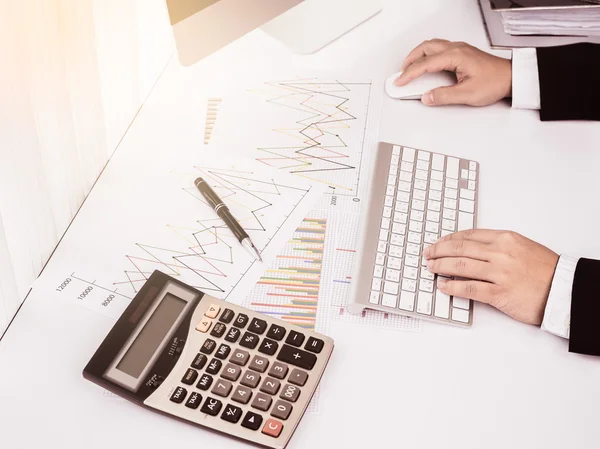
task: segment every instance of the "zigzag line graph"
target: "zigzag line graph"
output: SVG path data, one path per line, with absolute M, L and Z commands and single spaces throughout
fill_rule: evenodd
M 266 102 L 289 111 L 297 111 L 300 117 L 286 127 L 277 127 L 272 131 L 283 137 L 281 146 L 258 147 L 259 154 L 255 159 L 267 165 L 328 185 L 334 194 L 354 196 L 358 190 L 369 110 L 369 102 L 371 94 L 371 83 L 320 82 L 314 79 L 266 82 L 267 88 L 253 91 L 267 97 Z
M 220 196 L 247 232 L 253 232 L 252 236 L 260 251 L 265 250 L 281 226 L 309 192 L 310 188 L 305 189 L 279 183 L 272 179 L 266 180 L 251 172 L 226 169 L 220 169 L 196 166 L 193 173 L 176 173 L 184 182 L 181 192 L 186 196 L 194 198 L 191 209 L 194 215 L 203 217 L 185 225 L 166 224 L 162 241 L 170 244 L 136 243 L 132 252 L 125 255 L 127 268 L 122 279 L 112 284 L 135 295 L 154 270 L 158 269 L 203 291 L 225 294 L 247 273 L 255 261 L 248 260 L 241 272 L 233 245 L 238 248 L 239 244 L 226 226 L 196 189 L 188 187 L 197 176 L 202 176 Z M 280 198 L 275 208 L 275 198 Z M 258 232 L 259 240 L 255 240 Z

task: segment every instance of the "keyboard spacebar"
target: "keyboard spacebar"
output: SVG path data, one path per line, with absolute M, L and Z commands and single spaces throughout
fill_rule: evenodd
M 458 231 L 472 229 L 474 225 L 474 215 L 470 213 L 460 211 L 458 215 Z

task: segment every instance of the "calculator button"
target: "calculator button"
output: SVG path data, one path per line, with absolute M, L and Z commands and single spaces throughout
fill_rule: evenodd
M 195 329 L 200 332 L 204 333 L 208 331 L 212 323 L 212 321 L 211 320 L 207 318 L 203 318 L 198 324 Z
M 247 404 L 250 400 L 252 396 L 252 391 L 249 389 L 245 387 L 241 386 L 237 386 L 234 391 L 234 393 L 231 398 L 232 400 L 243 404 Z
M 239 343 L 239 345 L 250 349 L 254 349 L 258 344 L 259 340 L 258 336 L 249 332 L 246 332 L 243 336 Z
M 219 321 L 226 324 L 230 323 L 233 318 L 235 314 L 231 309 L 226 308 L 222 313 L 219 319 Z
M 309 370 L 313 368 L 318 358 L 313 354 L 293 347 L 288 345 L 284 345 L 277 356 L 277 360 L 287 363 L 291 364 L 300 368 L 307 369 Z
M 308 378 L 308 374 L 307 373 L 303 371 L 298 369 L 294 369 L 290 375 L 288 381 L 293 384 L 296 385 L 300 386 L 304 386 Z
M 240 382 L 241 384 L 251 388 L 255 388 L 259 383 L 261 378 L 262 377 L 258 374 L 250 371 L 246 371 Z
M 204 343 L 200 349 L 201 352 L 206 354 L 210 354 L 214 351 L 216 347 L 216 343 L 215 341 L 211 339 L 207 339 Z
M 255 355 L 249 366 L 250 369 L 261 373 L 265 372 L 269 364 L 269 360 L 265 358 L 257 355 Z
M 275 362 L 269 371 L 268 375 L 278 379 L 284 379 L 287 374 L 288 370 L 288 366 L 284 364 L 279 362 Z
M 293 330 L 291 330 L 286 340 L 286 343 L 295 346 L 300 347 L 304 341 L 306 337 L 302 334 Z
M 233 326 L 240 328 L 244 328 L 246 325 L 249 319 L 247 315 L 240 313 L 235 320 L 233 324 Z
M 239 338 L 241 334 L 241 333 L 240 329 L 233 327 L 231 327 L 227 333 L 225 337 L 225 340 L 232 343 L 236 343 Z
M 250 356 L 248 352 L 242 350 L 236 349 L 233 354 L 229 360 L 232 363 L 234 363 L 240 366 L 244 366 L 246 365 L 248 361 Z
M 231 351 L 231 347 L 225 344 L 221 344 L 215 355 L 215 357 L 216 357 L 223 360 L 227 358 L 229 355 Z
M 187 394 L 187 390 L 185 388 L 181 387 L 177 387 L 173 393 L 170 399 L 173 402 L 178 403 L 178 404 L 183 402 Z
M 222 377 L 225 379 L 230 380 L 235 382 L 240 377 L 241 373 L 241 369 L 240 367 L 230 363 L 225 366 L 225 367 L 221 374 L 221 378 Z
M 198 376 L 198 372 L 196 370 L 189 368 L 182 379 L 181 382 L 188 385 L 193 385 L 196 380 Z
M 286 402 L 287 401 L 278 400 L 275 404 L 271 413 L 271 415 L 282 420 L 286 420 L 289 416 L 292 411 L 293 407 L 290 403 Z
M 324 341 L 313 337 L 310 337 L 305 347 L 306 350 L 316 353 L 320 353 L 324 346 Z
M 212 304 L 211 304 L 205 313 L 205 317 L 206 316 L 209 318 L 216 318 L 220 310 L 220 308 L 218 305 Z
M 272 437 L 276 438 L 280 435 L 283 428 L 283 424 L 280 422 L 276 420 L 272 419 L 268 419 L 265 424 L 265 425 L 262 430 L 262 433 Z
M 262 393 L 257 393 L 251 405 L 252 407 L 263 411 L 267 411 L 270 407 L 272 400 L 271 396 L 266 395 Z
M 278 341 L 281 341 L 285 335 L 286 331 L 284 327 L 274 324 L 272 324 L 269 329 L 267 333 L 267 337 Z
M 213 394 L 224 397 L 227 397 L 231 391 L 233 387 L 233 385 L 229 382 L 225 380 L 217 380 L 211 391 Z
M 255 318 L 251 321 L 249 328 L 249 330 L 250 330 L 260 335 L 264 333 L 267 327 L 267 322 L 263 320 Z
M 274 355 L 276 352 L 278 348 L 278 343 L 275 341 L 265 338 L 260 345 L 258 349 L 259 352 L 269 355 Z
M 218 338 L 222 337 L 225 332 L 226 332 L 227 328 L 223 323 L 216 323 L 213 328 L 209 335 L 211 335 Z
M 276 395 L 279 390 L 281 384 L 278 380 L 270 377 L 267 377 L 264 381 L 260 388 L 260 391 L 273 395 Z
M 241 408 L 231 405 L 228 404 L 225 408 L 221 416 L 221 419 L 233 423 L 237 423 L 240 419 L 242 415 L 242 411 Z
M 300 394 L 300 389 L 296 386 L 288 384 L 286 384 L 281 393 L 280 398 L 285 399 L 291 402 L 296 402 Z
M 207 359 L 206 355 L 199 353 L 198 353 L 196 357 L 193 361 L 192 363 L 192 367 L 197 369 L 200 370 L 203 368 L 206 363 L 208 359 Z
M 195 386 L 199 389 L 205 391 L 209 389 L 213 382 L 213 378 L 209 375 L 207 374 L 203 374 L 200 378 L 199 383 Z
M 199 406 L 202 400 L 202 396 L 198 393 L 197 392 L 193 392 L 190 396 L 185 404 L 186 407 L 193 409 L 197 409 Z
M 244 417 L 241 424 L 242 427 L 247 428 L 251 430 L 258 430 L 261 425 L 263 420 L 262 416 L 252 412 L 248 411 Z
M 221 368 L 222 367 L 222 363 L 220 360 L 216 359 L 212 359 L 205 371 L 209 374 L 217 374 Z
M 218 414 L 222 407 L 222 402 L 218 400 L 213 398 L 207 397 L 207 399 L 206 400 L 201 408 L 201 412 L 205 413 L 209 415 L 215 416 Z

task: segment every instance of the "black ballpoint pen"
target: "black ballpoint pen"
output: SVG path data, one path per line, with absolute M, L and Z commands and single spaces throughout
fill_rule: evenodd
M 210 186 L 202 177 L 198 177 L 194 183 L 199 191 L 214 209 L 217 214 L 224 222 L 241 244 L 257 259 L 262 262 L 262 259 L 258 250 L 246 232 L 232 214 L 222 200 Z

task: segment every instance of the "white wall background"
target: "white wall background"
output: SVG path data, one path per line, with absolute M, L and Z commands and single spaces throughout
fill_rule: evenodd
M 0 0 L 0 336 L 5 329 L 107 161 L 171 56 L 174 48 L 165 0 Z

